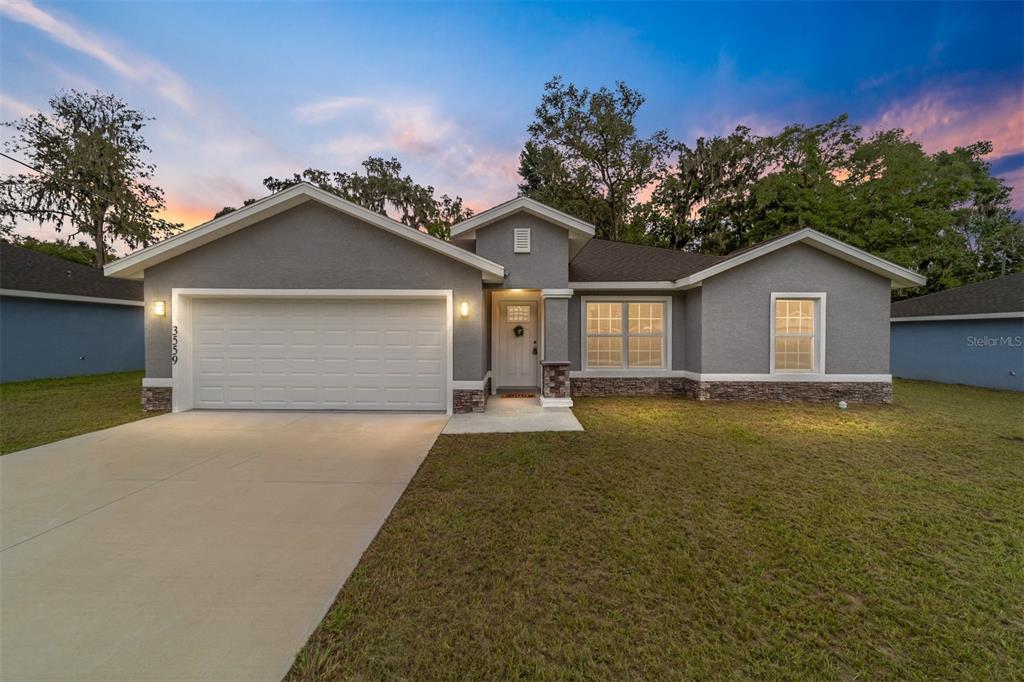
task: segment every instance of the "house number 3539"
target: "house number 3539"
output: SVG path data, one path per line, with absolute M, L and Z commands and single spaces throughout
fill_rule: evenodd
M 171 359 L 172 365 L 176 364 L 178 359 L 178 329 L 176 324 L 172 328 L 171 351 Z

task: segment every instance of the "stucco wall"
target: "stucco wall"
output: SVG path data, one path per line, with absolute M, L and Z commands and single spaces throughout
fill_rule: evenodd
M 547 298 L 542 301 L 544 308 L 544 361 L 564 361 L 569 359 L 568 348 L 569 341 L 568 326 L 569 322 L 568 313 L 568 298 Z
M 144 367 L 143 308 L 135 306 L 114 305 L 14 297 L 0 297 L 0 382 L 140 370 Z
M 685 337 L 682 369 L 697 373 L 701 371 L 702 336 L 701 329 L 701 303 L 702 288 L 696 288 L 683 292 L 683 304 L 684 316 L 686 323 L 684 331 Z
M 146 377 L 170 377 L 171 287 L 318 289 L 453 289 L 454 315 L 454 380 L 480 380 L 485 372 L 484 331 L 487 320 L 480 271 L 318 203 L 308 202 L 148 269 L 145 273 L 145 296 L 147 303 L 159 299 L 167 301 L 168 313 L 164 319 L 146 314 Z M 458 303 L 468 300 L 471 313 L 466 320 L 457 315 Z
M 909 378 L 1019 391 L 1024 391 L 1024 318 L 1010 319 L 967 320 L 924 322 L 893 322 L 891 326 L 892 353 L 891 372 L 896 377 Z
M 503 288 L 566 288 L 568 283 L 569 241 L 567 231 L 544 220 L 526 213 L 520 212 L 502 219 L 477 230 L 475 253 L 504 266 L 507 271 Z M 531 252 L 527 254 L 513 253 L 513 229 L 520 228 L 531 228 Z
M 826 374 L 889 374 L 889 329 L 890 283 L 887 279 L 803 244 L 795 244 L 704 281 L 701 296 L 701 372 L 706 373 L 768 373 L 770 369 L 771 292 L 823 292 L 827 293 L 826 314 Z

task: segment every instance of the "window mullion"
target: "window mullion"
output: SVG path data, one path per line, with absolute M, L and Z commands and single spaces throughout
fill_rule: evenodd
M 621 345 L 621 363 L 620 367 L 624 369 L 629 367 L 628 358 L 628 326 L 629 322 L 628 317 L 628 303 L 623 301 L 620 305 L 620 323 Z

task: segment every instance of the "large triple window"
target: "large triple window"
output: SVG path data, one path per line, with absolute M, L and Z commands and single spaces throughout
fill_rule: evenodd
M 666 333 L 667 305 L 665 301 L 642 300 L 602 300 L 586 302 L 584 307 L 585 349 L 585 367 L 589 369 L 620 369 L 629 368 L 658 369 L 666 367 Z

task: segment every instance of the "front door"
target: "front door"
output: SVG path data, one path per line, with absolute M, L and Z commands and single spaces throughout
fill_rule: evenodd
M 496 388 L 537 388 L 539 383 L 540 358 L 538 344 L 538 305 L 536 301 L 509 301 L 500 301 L 497 329 L 495 331 L 498 335 L 498 352 Z

